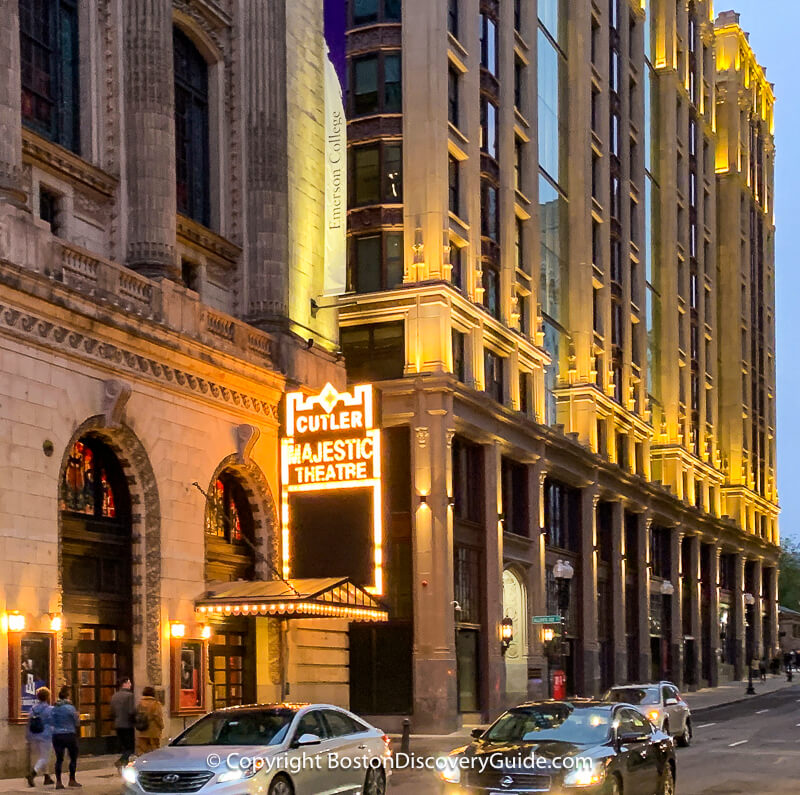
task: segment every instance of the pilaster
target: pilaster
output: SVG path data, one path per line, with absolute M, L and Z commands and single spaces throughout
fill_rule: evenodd
M 670 577 L 674 589 L 670 598 L 671 602 L 670 618 L 671 622 L 670 634 L 671 646 L 670 650 L 672 674 L 672 680 L 679 687 L 683 687 L 684 661 L 684 644 L 682 614 L 683 596 L 682 561 L 682 544 L 684 533 L 679 526 L 672 530 L 670 537 L 670 560 L 671 564 Z
M 22 180 L 21 94 L 20 49 L 19 11 L 18 0 L 0 0 L 0 19 L 4 20 L 0 26 L 0 202 L 10 202 L 14 204 L 24 204 L 26 197 Z
M 640 680 L 647 681 L 650 677 L 651 660 L 650 639 L 650 566 L 651 562 L 649 544 L 650 525 L 652 524 L 652 518 L 646 510 L 638 515 L 637 538 L 638 568 L 637 581 L 639 657 L 638 670 Z
M 721 548 L 716 544 L 712 544 L 709 550 L 708 585 L 708 609 L 710 618 L 709 625 L 709 651 L 710 657 L 708 666 L 709 676 L 708 686 L 715 687 L 719 684 L 720 647 L 719 590 L 720 562 Z
M 683 683 L 685 688 L 688 684 L 689 689 L 696 689 L 699 684 L 702 667 L 702 659 L 704 652 L 702 640 L 702 627 L 700 589 L 700 538 L 696 535 L 687 536 L 686 542 L 689 546 L 689 566 L 688 571 L 684 573 L 684 587 L 688 589 L 687 595 L 689 602 L 690 626 L 690 634 L 693 642 L 694 658 L 691 669 L 687 671 L 688 681 Z
M 736 552 L 734 559 L 734 572 L 733 603 L 735 643 L 734 660 L 734 675 L 736 679 L 742 678 L 746 673 L 745 631 L 744 578 L 745 558 L 741 552 Z
M 618 683 L 626 681 L 628 672 L 627 651 L 627 641 L 625 621 L 626 617 L 626 595 L 625 582 L 626 574 L 624 518 L 624 507 L 622 501 L 612 502 L 611 569 L 611 598 L 613 614 L 612 621 L 613 669 L 613 681 Z
M 503 549 L 502 525 L 500 520 L 501 508 L 500 470 L 501 464 L 500 447 L 493 443 L 484 446 L 485 522 L 486 543 L 484 559 L 484 575 L 485 589 L 483 630 L 484 654 L 486 665 L 483 679 L 485 688 L 484 712 L 487 719 L 492 720 L 503 708 L 503 695 L 505 691 L 505 667 L 500 646 L 500 623 L 503 617 L 502 592 Z
M 752 619 L 753 623 L 752 634 L 753 642 L 752 653 L 752 657 L 757 660 L 761 660 L 764 655 L 763 620 L 764 609 L 763 588 L 763 573 L 762 562 L 758 557 L 752 561 L 752 593 L 755 600 L 752 610 Z
M 578 677 L 580 695 L 587 696 L 599 695 L 600 683 L 597 596 L 596 514 L 599 493 L 596 485 L 589 485 L 581 491 L 581 544 L 580 577 L 581 653 L 580 662 L 581 666 Z

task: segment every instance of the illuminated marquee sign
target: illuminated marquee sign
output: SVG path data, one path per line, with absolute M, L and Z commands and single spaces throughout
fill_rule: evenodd
M 356 386 L 351 393 L 338 391 L 329 383 L 319 395 L 308 396 L 299 392 L 286 394 L 284 435 L 281 445 L 282 491 L 283 577 L 291 578 L 292 495 L 315 492 L 334 492 L 338 490 L 359 489 L 370 492 L 374 579 L 366 587 L 371 593 L 382 593 L 381 449 L 379 428 L 375 427 L 374 393 L 371 385 Z M 338 517 L 332 516 L 329 521 L 335 522 Z

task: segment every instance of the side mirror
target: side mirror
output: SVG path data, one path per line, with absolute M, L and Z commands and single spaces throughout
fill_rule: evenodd
M 305 733 L 298 738 L 295 742 L 295 745 L 299 747 L 317 745 L 321 744 L 321 739 L 317 736 L 309 733 Z
M 484 732 L 484 730 L 480 728 L 476 728 L 471 731 L 470 736 L 474 739 L 479 739 L 483 736 Z
M 678 704 L 678 699 L 677 699 L 673 697 L 670 697 L 665 700 L 665 706 L 674 706 Z

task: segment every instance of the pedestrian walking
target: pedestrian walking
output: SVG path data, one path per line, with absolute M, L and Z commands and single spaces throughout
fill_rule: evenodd
M 766 681 L 767 677 L 767 658 L 763 657 L 759 663 L 759 669 L 760 677 L 761 681 Z
M 62 779 L 62 770 L 65 752 L 69 753 L 69 777 L 68 786 L 77 788 L 83 786 L 75 779 L 79 752 L 78 741 L 80 726 L 80 719 L 79 714 L 70 700 L 70 689 L 67 685 L 59 689 L 58 698 L 50 713 L 52 728 L 52 742 L 56 757 L 55 768 L 56 789 L 65 789 Z
M 120 756 L 116 763 L 118 767 L 126 765 L 135 750 L 135 738 L 134 719 L 136 711 L 131 679 L 126 677 L 119 680 L 117 692 L 112 696 L 110 704 L 111 712 L 117 737 Z
M 149 686 L 143 689 L 142 697 L 138 704 L 135 718 L 136 740 L 136 756 L 141 755 L 159 748 L 162 733 L 164 726 L 164 719 L 161 704 L 155 699 L 155 689 Z
M 44 775 L 43 785 L 51 785 L 55 782 L 47 770 L 53 745 L 52 740 L 52 731 L 50 697 L 50 690 L 46 687 L 41 687 L 36 690 L 36 702 L 30 709 L 26 733 L 26 738 L 30 750 L 31 770 L 25 778 L 29 787 L 35 787 L 35 780 L 38 775 Z

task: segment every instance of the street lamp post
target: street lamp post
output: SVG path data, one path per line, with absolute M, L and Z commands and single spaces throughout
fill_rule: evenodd
M 565 658 L 566 615 L 569 608 L 570 596 L 570 584 L 574 574 L 574 567 L 567 561 L 559 559 L 553 568 L 553 575 L 556 582 L 559 614 L 561 627 L 560 656 L 560 664 L 561 670 L 565 675 L 565 669 L 566 665 Z
M 752 658 L 753 654 L 752 645 L 753 638 L 752 615 L 756 598 L 750 592 L 744 594 L 743 598 L 746 609 L 746 648 L 748 672 L 748 685 L 745 693 L 752 696 L 756 693 L 753 683 Z

